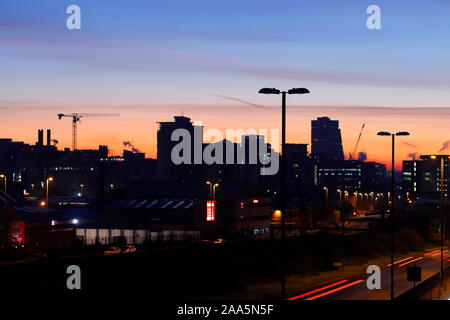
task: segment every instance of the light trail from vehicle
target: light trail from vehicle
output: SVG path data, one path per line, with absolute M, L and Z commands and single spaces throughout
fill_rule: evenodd
M 436 252 L 440 252 L 440 250 L 434 250 L 436 251 L 429 252 L 424 254 L 424 256 L 430 255 L 436 253 Z
M 343 286 L 333 289 L 312 297 L 307 298 L 304 300 L 314 300 L 319 298 L 330 294 L 344 289 L 355 285 L 360 283 L 364 281 L 365 280 L 358 280 L 353 282 L 352 282 Z
M 440 250 L 439 252 L 432 255 L 431 254 L 432 257 L 437 256 L 441 254 Z M 449 250 L 445 250 L 445 251 L 442 252 L 444 253 L 449 252 L 447 251 Z
M 343 283 L 348 282 L 348 280 L 343 280 L 332 284 L 307 292 L 293 297 L 286 299 L 289 300 L 296 300 L 303 297 L 308 296 L 315 293 L 328 289 L 335 286 L 339 285 Z
M 417 258 L 407 262 L 400 265 L 398 266 L 401 267 L 402 267 L 411 263 L 424 259 L 424 257 L 421 257 Z
M 399 263 L 403 262 L 407 260 L 415 258 L 412 256 L 407 258 L 394 262 L 394 266 L 395 265 Z M 389 267 L 393 264 L 389 264 L 389 265 L 386 266 Z

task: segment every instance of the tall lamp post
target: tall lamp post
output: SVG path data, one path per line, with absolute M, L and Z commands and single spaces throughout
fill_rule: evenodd
M 213 200 L 215 200 L 216 196 L 216 188 L 220 186 L 218 185 L 220 184 L 216 183 L 213 185 Z
M 329 189 L 327 187 L 323 187 L 323 189 L 325 192 L 325 204 L 324 213 L 322 217 L 322 227 L 324 226 L 326 218 L 327 218 L 328 214 L 329 193 Z
M 394 264 L 395 242 L 395 199 L 395 136 L 407 136 L 410 134 L 407 132 L 399 132 L 394 134 L 387 132 L 378 132 L 378 135 L 383 136 L 392 136 L 392 152 L 391 185 L 391 210 L 390 214 L 391 226 L 391 259 L 390 274 L 391 278 L 390 295 L 390 299 L 394 300 L 395 296 L 394 285 L 394 268 L 395 268 Z
M 446 195 L 445 194 L 446 189 L 445 178 L 445 168 L 444 157 L 440 155 L 440 166 L 439 170 L 440 174 L 440 184 L 439 188 L 440 192 L 440 201 L 439 205 L 440 217 L 440 245 L 441 249 L 440 256 L 440 283 L 439 294 L 441 294 L 444 284 L 444 260 L 443 253 L 445 238 L 445 234 L 444 209 L 443 207 Z M 436 159 L 436 156 L 431 156 L 431 159 Z
M 259 94 L 282 94 L 282 122 L 281 126 L 282 130 L 282 155 L 281 159 L 280 182 L 280 187 L 281 217 L 281 299 L 285 300 L 285 289 L 286 285 L 285 276 L 285 260 L 286 232 L 286 223 L 285 216 L 286 206 L 285 202 L 286 198 L 285 173 L 286 167 L 286 155 L 285 151 L 286 137 L 286 94 L 307 94 L 311 92 L 305 88 L 294 88 L 287 91 L 281 91 L 275 88 L 263 88 L 259 90 Z
M 215 200 L 216 188 L 220 186 L 219 185 L 218 183 L 215 183 L 208 181 L 205 183 L 208 184 L 210 188 L 210 198 L 211 200 Z
M 1 174 L 0 177 L 0 178 L 4 179 L 4 205 L 6 209 L 7 207 L 7 176 L 5 174 Z
M 46 180 L 46 205 L 48 209 L 49 206 L 49 182 L 53 181 L 53 178 L 52 177 L 48 177 Z
M 323 189 L 325 192 L 325 203 L 327 206 L 328 202 L 328 188 L 327 187 L 323 187 Z
M 208 181 L 205 183 L 209 185 L 210 192 L 209 195 L 209 197 L 212 201 L 212 186 L 213 184 L 209 181 Z
M 338 189 L 337 188 L 337 192 L 339 193 L 339 205 L 341 205 L 342 201 L 342 190 Z

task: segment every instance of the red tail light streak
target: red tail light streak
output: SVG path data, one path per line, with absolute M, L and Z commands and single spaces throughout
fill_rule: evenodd
M 312 297 L 307 298 L 304 300 L 314 300 L 319 298 L 330 294 L 338 291 L 342 290 L 351 286 L 353 286 L 362 282 L 364 282 L 364 280 L 358 280 L 356 281 L 355 281 L 337 288 L 333 289 Z
M 339 285 L 343 283 L 348 282 L 348 280 L 343 280 L 332 284 L 307 292 L 293 297 L 286 299 L 289 300 L 296 300 L 306 296 L 328 289 L 335 286 Z
M 414 259 L 400 265 L 398 266 L 401 267 L 402 267 L 411 263 L 424 259 L 424 257 L 420 257 L 415 259 Z

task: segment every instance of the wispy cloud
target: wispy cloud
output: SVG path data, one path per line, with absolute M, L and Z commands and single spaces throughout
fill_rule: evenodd
M 261 105 L 246 101 L 242 99 L 234 97 L 227 96 L 215 94 L 213 96 L 228 100 L 229 100 L 241 103 L 255 107 L 262 109 L 270 109 L 270 107 Z
M 416 146 L 412 144 L 405 141 L 401 140 L 402 143 L 410 147 L 415 148 L 416 148 Z
M 403 87 L 422 87 L 438 89 L 444 89 L 448 90 L 450 86 L 450 81 L 446 78 L 440 78 L 435 75 L 433 76 L 412 77 L 392 74 L 381 74 L 371 73 L 366 70 L 360 72 L 342 71 L 334 71 L 322 69 L 294 68 L 273 67 L 261 66 L 262 65 L 254 66 L 247 65 L 245 66 L 233 66 L 221 67 L 224 72 L 239 74 L 260 78 L 273 79 L 294 80 L 303 82 L 308 81 L 333 83 L 349 85 L 366 86 Z

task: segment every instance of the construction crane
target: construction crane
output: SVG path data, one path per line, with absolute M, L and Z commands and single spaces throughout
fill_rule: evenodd
M 60 120 L 64 117 L 68 117 L 72 118 L 72 149 L 75 150 L 77 149 L 77 122 L 81 122 L 81 118 L 86 117 L 101 117 L 114 116 L 118 116 L 121 114 L 115 113 L 76 113 L 66 114 L 60 113 L 57 115 L 59 120 Z
M 350 160 L 356 159 L 357 157 L 356 153 L 357 153 L 359 143 L 365 126 L 365 123 L 364 123 L 361 128 L 361 130 L 359 134 L 358 138 L 352 153 L 350 153 Z

